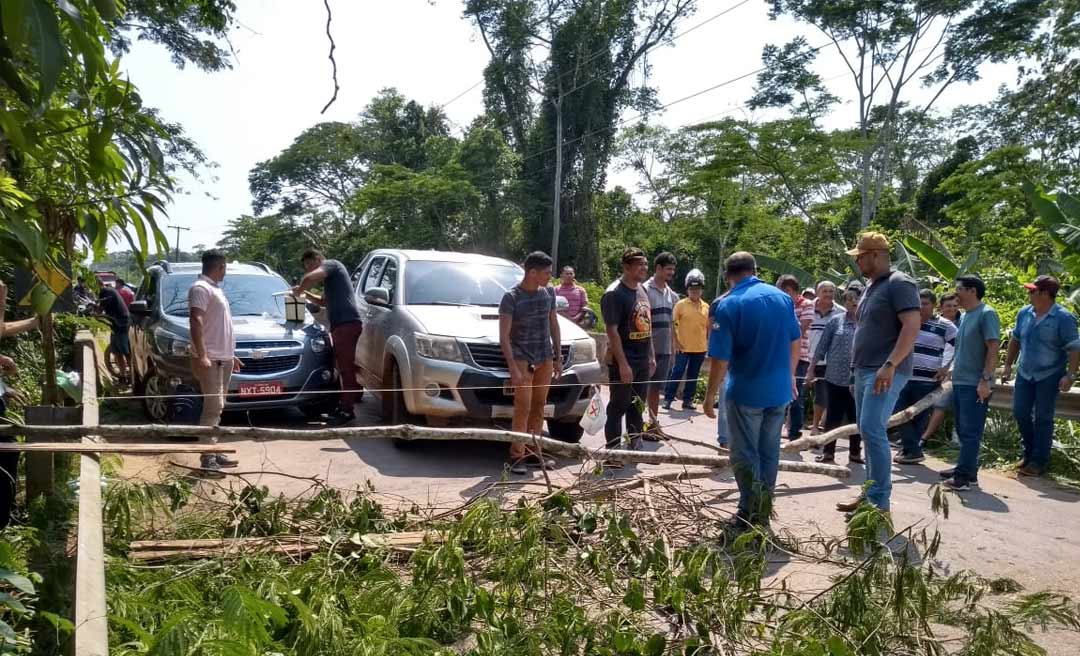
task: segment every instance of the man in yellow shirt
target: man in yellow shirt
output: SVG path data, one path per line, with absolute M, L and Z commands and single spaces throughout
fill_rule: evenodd
M 684 382 L 683 391 L 683 411 L 695 411 L 694 400 L 699 374 L 707 349 L 709 325 L 708 306 L 702 299 L 705 281 L 704 276 L 699 270 L 693 269 L 686 277 L 687 298 L 681 300 L 675 305 L 673 313 L 676 359 L 665 394 L 664 408 L 670 410 L 680 382 Z

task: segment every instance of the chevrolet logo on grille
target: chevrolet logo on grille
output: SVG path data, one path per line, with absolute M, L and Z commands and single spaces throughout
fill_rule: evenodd
M 259 360 L 263 359 L 268 355 L 267 351 L 263 350 L 251 350 L 249 353 L 249 357 L 255 360 Z

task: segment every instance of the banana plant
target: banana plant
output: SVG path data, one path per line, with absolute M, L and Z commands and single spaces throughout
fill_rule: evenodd
M 804 269 L 785 260 L 764 254 L 752 253 L 759 267 L 767 269 L 780 275 L 792 275 L 799 281 L 800 287 L 807 287 L 814 288 L 820 280 L 830 280 L 838 285 L 845 283 L 848 279 L 838 272 L 831 270 L 819 277 Z
M 924 241 L 912 235 L 905 235 L 901 241 L 905 258 L 909 253 L 913 254 L 936 274 L 937 282 L 952 282 L 959 276 L 970 272 L 978 261 L 978 252 L 977 248 L 972 248 L 965 259 L 958 263 L 950 253 L 938 249 Z M 917 277 L 912 266 L 909 261 L 913 277 Z
M 1041 186 L 1037 186 L 1030 181 L 1026 181 L 1021 184 L 1024 194 L 1037 213 L 1040 221 L 1049 231 L 1061 255 L 1061 264 L 1073 279 L 1080 278 L 1080 199 L 1066 192 L 1059 192 L 1055 194 L 1047 194 Z M 1080 287 L 1075 287 L 1068 296 L 1068 301 L 1075 306 L 1080 305 Z

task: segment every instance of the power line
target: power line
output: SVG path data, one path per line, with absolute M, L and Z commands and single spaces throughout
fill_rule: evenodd
M 675 35 L 666 41 L 662 41 L 647 49 L 641 54 L 646 54 L 663 45 L 668 45 L 711 22 L 749 3 L 751 0 L 741 0 L 735 4 Z M 470 92 L 485 81 L 482 77 L 480 80 L 439 107 L 443 109 Z M 564 97 L 590 84 L 601 76 L 597 75 L 561 95 Z M 580 65 L 586 66 L 608 51 L 599 50 Z M 560 73 L 560 78 L 565 77 L 569 72 Z

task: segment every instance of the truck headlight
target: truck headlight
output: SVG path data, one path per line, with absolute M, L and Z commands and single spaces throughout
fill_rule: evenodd
M 458 362 L 464 362 L 464 358 L 460 347 L 456 339 L 451 337 L 422 334 L 417 333 L 415 337 L 416 352 L 419 356 L 431 359 Z
M 317 353 L 324 353 L 327 349 L 327 344 L 325 338 L 320 336 L 315 338 L 311 339 L 310 343 L 312 352 Z
M 191 344 L 188 339 L 159 328 L 154 333 L 154 342 L 158 352 L 165 355 L 171 355 L 177 357 L 185 357 L 190 355 L 190 348 Z
M 596 350 L 595 341 L 590 337 L 585 339 L 575 340 L 572 345 L 572 354 L 571 365 L 585 364 L 590 363 L 596 360 Z

